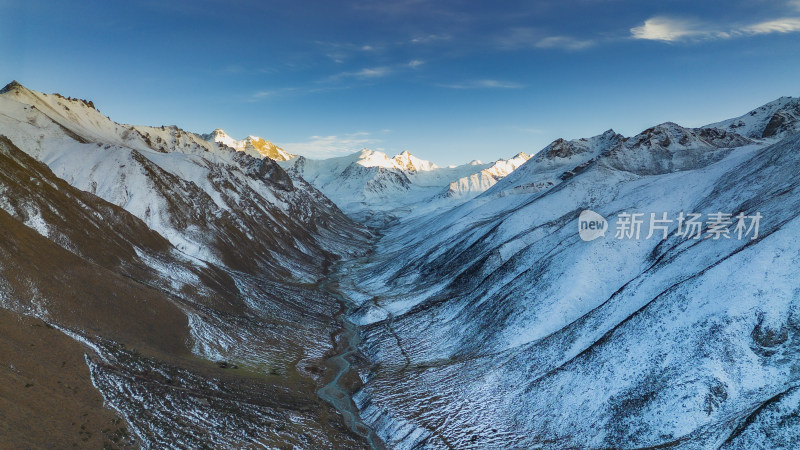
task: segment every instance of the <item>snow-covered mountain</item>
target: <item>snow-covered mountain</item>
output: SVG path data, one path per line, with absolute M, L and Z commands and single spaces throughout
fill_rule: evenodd
M 797 131 L 800 127 L 800 98 L 782 97 L 739 117 L 708 125 L 703 128 L 718 128 L 734 132 L 747 137 L 756 139 L 763 138 L 768 138 Z
M 469 199 L 489 189 L 499 181 L 513 172 L 527 161 L 531 157 L 524 153 L 520 153 L 512 158 L 505 160 L 501 159 L 492 164 L 488 167 L 477 172 L 457 179 L 448 184 L 445 196 L 461 199 Z M 470 164 L 471 168 L 476 166 Z
M 357 220 L 375 226 L 385 226 L 406 215 L 413 209 L 416 213 L 451 207 L 469 199 L 486 190 L 525 162 L 530 157 L 521 153 L 510 159 L 487 164 L 477 161 L 459 166 L 441 167 L 412 155 L 407 151 L 393 157 L 378 151 L 366 149 L 348 156 L 319 160 L 309 159 L 301 156 L 279 163 L 288 171 L 305 179 L 338 205 L 341 209 Z
M 74 440 L 89 446 L 196 447 L 397 448 L 793 448 L 800 439 L 800 296 L 797 282 L 800 259 L 800 100 L 784 97 L 737 118 L 694 129 L 667 122 L 627 138 L 610 130 L 592 138 L 555 141 L 531 157 L 523 154 L 493 163 L 440 167 L 405 152 L 394 157 L 368 150 L 328 161 L 262 153 L 259 139 L 233 140 L 220 131 L 202 136 L 173 127 L 119 125 L 99 112 L 92 102 L 36 92 L 13 82 L 0 91 L 0 352 L 7 362 L 0 372 L 0 403 L 7 402 L 0 439 L 12 447 L 53 447 Z M 578 220 L 587 209 L 593 213 L 594 239 L 584 237 Z M 350 217 L 381 227 L 378 239 Z
M 212 133 L 200 135 L 202 138 L 211 142 L 215 142 L 245 153 L 256 158 L 262 158 L 266 157 L 278 161 L 285 161 L 294 158 L 296 155 L 291 154 L 269 141 L 257 136 L 249 136 L 241 140 L 237 140 L 229 136 L 224 130 L 216 129 Z
M 2 409 L 12 437 L 0 430 L 3 444 L 52 448 L 73 440 L 97 447 L 132 444 L 146 448 L 219 446 L 225 447 L 293 445 L 317 449 L 337 442 L 346 447 L 363 446 L 363 441 L 316 392 L 326 383 L 325 359 L 333 351 L 340 301 L 319 285 L 337 259 L 365 252 L 370 235 L 302 179 L 292 178 L 269 158 L 255 158 L 174 127 L 127 126 L 112 122 L 89 102 L 36 92 L 13 82 L 0 91 L 0 322 L 0 347 L 10 369 L 0 371 L 0 398 L 21 406 Z M 49 418 L 41 428 L 29 427 L 31 414 Z
M 594 138 L 554 142 L 483 194 L 457 207 L 426 217 L 409 217 L 387 231 L 370 257 L 352 260 L 339 273 L 349 297 L 361 305 L 350 317 L 362 327 L 365 384 L 355 397 L 363 418 L 393 448 L 790 448 L 800 440 L 800 392 L 797 269 L 800 247 L 795 237 L 800 230 L 800 132 L 791 125 L 798 100 L 784 98 L 739 118 L 693 130 L 667 122 L 628 139 L 610 131 Z M 609 220 L 606 235 L 588 243 L 579 237 L 578 217 L 583 210 L 592 210 Z M 640 213 L 644 223 L 639 240 L 617 234 L 625 214 Z M 678 234 L 680 214 L 701 213 L 698 240 Z M 735 228 L 737 215 L 761 218 L 758 233 L 737 238 Z M 713 239 L 713 214 L 723 212 L 731 218 L 729 238 Z M 649 238 L 651 214 L 672 219 L 660 228 Z
M 317 258 L 319 251 L 337 251 L 337 246 L 345 242 L 338 230 L 326 237 L 338 223 L 351 228 L 349 220 L 327 199 L 300 178 L 292 179 L 270 158 L 255 158 L 226 146 L 220 146 L 173 126 L 150 127 L 119 125 L 81 101 L 34 92 L 18 85 L 11 85 L 2 91 L 0 107 L 5 112 L 0 118 L 0 131 L 25 152 L 47 164 L 59 176 L 78 188 L 92 193 L 127 210 L 170 241 L 175 247 L 191 256 L 210 262 L 224 264 L 234 269 L 255 272 L 258 267 L 268 266 L 272 270 L 300 277 L 306 260 Z M 246 248 L 250 258 L 241 258 Z

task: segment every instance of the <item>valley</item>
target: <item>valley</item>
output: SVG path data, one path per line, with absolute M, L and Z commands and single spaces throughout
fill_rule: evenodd
M 27 441 L 46 448 L 61 442 L 107 447 L 424 448 L 749 448 L 752 443 L 777 448 L 799 440 L 800 384 L 797 276 L 800 205 L 800 100 L 786 96 L 733 119 L 692 129 L 667 121 L 628 138 L 611 130 L 589 138 L 555 141 L 532 155 L 442 168 L 405 152 L 393 157 L 367 149 L 347 156 L 318 161 L 295 155 L 259 137 L 235 140 L 221 130 L 199 135 L 173 126 L 122 126 L 99 112 L 94 103 L 37 92 L 13 82 L 0 91 L 0 323 L 0 344 L 12 356 L 0 372 L 5 405 L 29 404 L 5 423 L 28 424 L 51 396 L 59 400 L 52 426 L 26 429 Z M 628 212 L 677 215 L 682 212 L 762 215 L 761 230 L 753 239 L 686 239 L 672 221 L 663 239 L 617 239 L 612 220 Z M 579 237 L 578 216 L 587 209 L 609 221 L 606 236 L 587 243 Z M 1 441 L 22 442 L 12 428 L 0 429 Z
M 336 286 L 336 280 L 339 263 L 337 263 L 327 278 L 321 285 L 321 289 L 336 297 L 341 307 L 335 318 L 340 324 L 340 328 L 331 335 L 334 343 L 334 355 L 327 358 L 325 364 L 330 372 L 323 380 L 328 382 L 317 392 L 320 398 L 334 406 L 343 416 L 346 426 L 365 440 L 367 445 L 373 450 L 385 448 L 372 429 L 363 423 L 359 412 L 351 398 L 356 389 L 360 387 L 360 383 L 353 383 L 353 377 L 358 375 L 353 368 L 351 362 L 358 354 L 361 341 L 359 329 L 349 320 L 348 316 L 351 312 L 352 302 L 341 294 Z

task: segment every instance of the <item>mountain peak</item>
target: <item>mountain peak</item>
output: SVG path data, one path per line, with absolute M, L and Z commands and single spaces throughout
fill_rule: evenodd
M 716 128 L 734 132 L 751 139 L 760 139 L 778 137 L 800 130 L 800 99 L 795 97 L 783 96 L 748 112 L 742 116 L 707 125 L 702 128 Z
M 271 142 L 260 137 L 251 135 L 242 140 L 236 140 L 229 135 L 223 130 L 218 128 L 209 134 L 205 134 L 201 136 L 205 140 L 213 142 L 217 142 L 234 149 L 238 151 L 244 152 L 254 157 L 259 158 L 268 157 L 273 160 L 282 161 L 289 160 L 296 156 L 285 151 Z
M 393 158 L 393 161 L 402 169 L 410 172 L 429 171 L 438 167 L 429 161 L 423 160 L 414 156 L 407 150 L 406 150 Z
M 11 91 L 14 90 L 22 89 L 27 90 L 24 86 L 15 80 L 13 80 L 0 90 L 0 94 L 3 94 Z
M 396 168 L 392 159 L 387 156 L 384 152 L 373 150 L 368 148 L 364 148 L 351 156 L 356 164 L 366 167 Z

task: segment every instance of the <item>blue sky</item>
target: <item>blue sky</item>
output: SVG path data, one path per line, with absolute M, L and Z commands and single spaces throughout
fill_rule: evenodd
M 393 154 L 407 149 L 417 156 L 443 164 L 508 157 L 520 151 L 533 153 L 557 138 L 589 137 L 611 128 L 628 136 L 668 119 L 690 127 L 732 117 L 781 96 L 800 94 L 800 0 L 697 1 L 667 0 L 456 1 L 452 0 L 236 1 L 205 0 L 60 2 L 35 0 L 0 0 L 0 83 L 16 79 L 32 89 L 90 99 L 115 121 L 147 125 L 175 124 L 190 131 L 205 132 L 221 127 L 237 139 L 254 133 L 293 151 L 319 157 L 340 155 L 367 147 Z

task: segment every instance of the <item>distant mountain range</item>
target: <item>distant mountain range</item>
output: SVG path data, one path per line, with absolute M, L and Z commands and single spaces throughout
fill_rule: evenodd
M 245 153 L 256 158 L 262 158 L 266 157 L 276 161 L 285 161 L 297 157 L 270 142 L 256 136 L 249 136 L 242 140 L 236 140 L 231 137 L 221 129 L 215 129 L 212 133 L 200 135 L 200 137 L 208 141 L 215 142 Z
M 414 211 L 418 213 L 455 206 L 476 196 L 488 189 L 528 160 L 529 156 L 521 153 L 510 159 L 487 164 L 477 161 L 458 166 L 439 167 L 432 163 L 415 157 L 406 151 L 391 158 L 381 152 L 365 149 L 360 152 L 347 156 L 322 160 L 313 160 L 301 156 L 278 163 L 288 171 L 307 180 L 356 220 L 374 226 L 383 227 Z
M 694 129 L 667 122 L 628 138 L 610 130 L 591 138 L 555 141 L 540 151 L 493 162 L 440 167 L 405 152 L 393 157 L 370 150 L 318 161 L 289 153 L 262 138 L 233 139 L 220 129 L 204 136 L 173 127 L 120 125 L 98 111 L 93 102 L 30 90 L 15 82 L 0 90 L 0 355 L 1 442 L 7 447 L 280 448 L 791 448 L 800 440 L 800 297 L 797 280 L 800 257 L 800 99 L 784 97 L 736 118 Z M 608 224 L 605 234 L 586 242 L 579 233 L 579 216 L 588 210 Z M 642 218 L 638 237 L 619 231 L 630 217 Z M 700 216 L 696 239 L 687 234 L 685 217 Z M 737 218 L 760 218 L 759 227 L 736 230 Z

